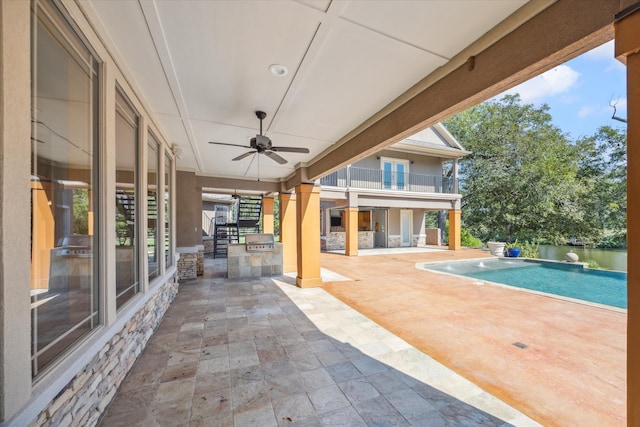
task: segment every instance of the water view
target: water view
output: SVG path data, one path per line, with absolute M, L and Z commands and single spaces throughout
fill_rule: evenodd
M 626 273 L 611 271 L 584 269 L 580 265 L 502 258 L 495 259 L 437 263 L 422 265 L 425 269 L 438 271 L 465 276 L 497 283 L 501 283 L 521 288 L 622 308 L 627 308 L 626 281 L 627 277 Z
M 569 246 L 539 245 L 539 253 L 541 259 L 559 260 L 564 260 L 567 252 L 572 251 L 578 255 L 581 262 L 585 262 L 591 260 L 597 262 L 600 267 L 604 269 L 620 271 L 627 271 L 627 251 L 615 249 L 597 249 Z

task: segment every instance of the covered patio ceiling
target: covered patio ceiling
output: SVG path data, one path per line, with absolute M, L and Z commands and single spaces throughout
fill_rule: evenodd
M 116 1 L 80 0 L 80 4 L 92 21 L 128 77 L 156 117 L 157 124 L 181 153 L 177 163 L 178 170 L 193 171 L 207 181 L 205 187 L 258 190 L 289 189 L 298 183 L 314 179 L 418 131 L 548 69 L 612 38 L 614 14 L 624 6 L 625 0 L 502 0 L 360 1 L 344 0 L 256 1 L 167 1 L 145 0 Z M 230 161 L 248 150 L 249 140 L 259 132 L 255 110 L 265 110 L 264 130 L 276 146 L 306 146 L 310 154 L 280 153 L 288 162 L 282 166 L 263 155 L 251 155 L 239 161 Z M 269 70 L 273 64 L 285 66 L 286 74 L 279 77 Z M 248 146 L 244 148 L 209 144 L 211 141 Z M 261 189 L 254 186 L 259 177 Z

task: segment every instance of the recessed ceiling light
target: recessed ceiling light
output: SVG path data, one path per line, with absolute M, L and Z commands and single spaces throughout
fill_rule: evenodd
M 280 77 L 284 76 L 288 74 L 288 71 L 286 67 L 280 64 L 272 64 L 269 68 L 270 72 L 274 75 L 278 77 Z

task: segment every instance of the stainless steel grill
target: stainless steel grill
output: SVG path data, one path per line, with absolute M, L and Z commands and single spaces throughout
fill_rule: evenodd
M 259 234 L 245 234 L 246 252 L 253 252 L 274 251 L 274 238 L 273 234 L 266 234 L 263 233 Z
M 68 235 L 61 239 L 57 248 L 57 255 L 65 257 L 90 257 L 92 254 L 92 245 L 91 236 L 85 235 Z

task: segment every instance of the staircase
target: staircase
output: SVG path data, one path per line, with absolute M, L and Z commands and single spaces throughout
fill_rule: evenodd
M 120 245 L 131 245 L 135 244 L 135 196 L 133 190 L 117 189 L 116 192 L 116 229 L 117 239 Z
M 228 245 L 234 243 L 238 243 L 239 240 L 237 224 L 233 223 L 233 224 L 215 224 L 214 243 L 214 250 L 213 254 L 214 258 L 227 258 Z
M 259 233 L 261 216 L 262 200 L 261 196 L 241 196 L 238 200 L 236 208 L 235 222 L 229 223 L 220 223 L 216 220 L 214 231 L 214 258 L 227 258 L 228 244 L 239 243 L 240 238 L 250 233 Z
M 260 233 L 261 229 L 260 219 L 261 221 L 262 197 L 260 196 L 243 196 L 239 198 L 237 216 L 238 229 L 240 237 L 244 237 L 246 234 L 253 233 Z

